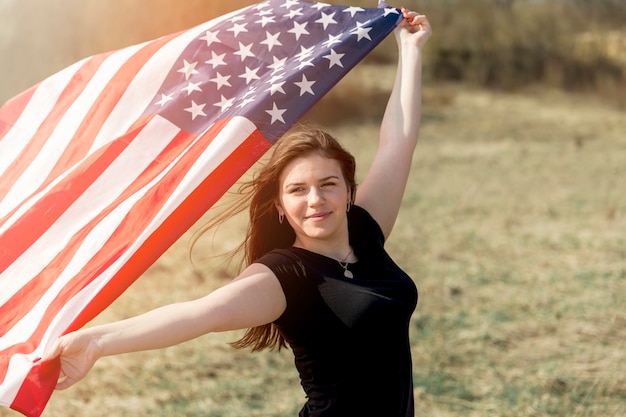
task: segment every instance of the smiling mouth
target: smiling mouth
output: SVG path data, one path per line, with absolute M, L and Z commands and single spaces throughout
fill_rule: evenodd
M 304 218 L 314 220 L 318 219 L 322 219 L 328 217 L 330 213 L 326 212 L 322 213 L 318 213 L 308 216 L 307 216 Z

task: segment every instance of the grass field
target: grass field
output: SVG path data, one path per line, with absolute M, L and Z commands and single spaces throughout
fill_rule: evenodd
M 428 85 L 425 90 L 423 127 L 404 206 L 387 249 L 417 282 L 421 298 L 411 323 L 416 409 L 416 416 L 621 417 L 626 413 L 626 116 L 587 97 L 540 90 L 509 95 L 450 85 Z M 83 382 L 53 396 L 43 417 L 194 416 L 212 417 L 295 416 L 304 401 L 289 351 L 255 353 L 233 350 L 226 344 L 239 336 L 231 333 L 209 335 L 170 349 L 102 359 Z M 124 318 L 163 304 L 199 296 L 225 283 L 228 275 L 219 259 L 201 260 L 208 253 L 221 252 L 236 244 L 241 222 L 236 221 L 199 242 L 193 253 L 196 269 L 188 259 L 190 231 L 129 290 L 95 321 L 104 322 Z M 358 157 L 362 176 L 371 159 L 376 139 L 378 109 L 354 109 L 355 116 L 331 128 Z M 353 104 L 361 101 L 359 86 L 365 85 L 370 95 L 378 93 L 363 82 L 388 75 L 389 67 L 363 68 L 324 104 L 350 97 Z M 18 415 L 1 409 L 0 416 Z

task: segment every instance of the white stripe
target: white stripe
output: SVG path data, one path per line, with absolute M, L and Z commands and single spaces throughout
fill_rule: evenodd
M 145 127 L 133 141 L 101 175 L 57 220 L 54 224 L 0 275 L 0 306 L 12 296 L 27 282 L 42 271 L 57 254 L 62 251 L 72 236 L 97 216 L 127 188 L 171 141 L 179 133 L 179 129 L 163 118 L 155 117 Z
M 151 223 L 120 259 L 67 302 L 48 328 L 38 347 L 30 354 L 13 355 L 10 361 L 5 382 L 0 387 L 0 404 L 7 406 L 13 401 L 26 375 L 32 366 L 32 361 L 43 354 L 50 347 L 58 335 L 62 333 L 85 308 L 148 238 L 198 185 L 203 181 L 205 177 L 217 167 L 255 130 L 255 126 L 248 120 L 242 117 L 238 117 L 230 122 L 216 137 L 187 174 L 181 184 L 182 186 L 159 211 Z M 127 201 L 93 230 L 83 242 L 73 261 L 57 280 L 60 286 L 78 271 L 87 258 L 92 257 L 92 248 L 98 249 L 106 240 L 109 231 L 114 229 L 122 221 L 130 207 L 148 190 L 161 179 L 161 176 L 145 186 L 141 193 L 136 193 L 132 201 Z M 28 340 L 35 328 L 29 324 L 39 322 L 47 305 L 59 291 L 51 288 L 32 311 L 3 337 L 7 344 L 0 343 L 0 349 Z M 80 258 L 84 262 L 77 262 Z M 175 165 L 175 160 L 170 166 Z
M 105 60 L 89 82 L 85 89 L 68 109 L 59 122 L 57 126 L 39 152 L 37 156 L 13 185 L 10 191 L 0 203 L 0 217 L 4 216 L 40 187 L 62 155 L 67 147 L 74 139 L 77 130 L 83 120 L 113 76 L 117 73 L 119 69 L 141 46 L 135 46 L 123 49 L 110 56 Z
M 54 106 L 57 100 L 66 86 L 74 75 L 82 66 L 83 60 L 57 73 L 41 82 L 13 126 L 0 141 L 0 178 L 28 143 Z

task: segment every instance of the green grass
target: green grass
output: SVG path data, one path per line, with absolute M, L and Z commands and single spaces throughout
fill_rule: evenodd
M 416 415 L 432 417 L 500 416 L 515 417 L 618 417 L 626 414 L 626 195 L 626 119 L 623 114 L 580 96 L 546 92 L 509 95 L 446 85 L 429 85 L 425 94 L 424 123 L 404 206 L 387 248 L 415 280 L 421 295 L 411 323 L 411 342 L 414 364 Z M 269 417 L 295 416 L 304 400 L 289 351 L 254 354 L 229 348 L 227 344 L 239 336 L 231 333 L 206 336 L 170 349 L 102 359 L 84 381 L 66 391 L 54 393 L 43 417 L 191 416 L 196 417 L 238 416 Z M 224 266 L 209 259 L 196 271 L 188 261 L 189 233 L 95 322 L 109 321 L 133 315 L 164 303 L 198 297 L 224 283 Z M 371 159 L 377 123 L 365 115 L 360 122 L 331 128 L 358 155 L 361 177 Z M 233 246 L 228 225 L 215 237 L 200 240 L 193 258 Z M 341 88 L 354 88 L 366 68 Z M 0 410 L 0 417 L 17 415 L 9 410 Z M 382 80 L 386 72 L 376 68 Z

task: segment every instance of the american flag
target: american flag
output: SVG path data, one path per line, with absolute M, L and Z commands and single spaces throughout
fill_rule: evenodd
M 380 3 L 378 8 L 345 7 L 300 0 L 270 0 L 230 13 L 186 31 L 116 51 L 89 57 L 65 69 L 7 102 L 0 110 L 0 404 L 30 416 L 40 416 L 51 395 L 60 369 L 58 360 L 43 364 L 37 360 L 59 335 L 81 327 L 109 305 L 177 239 L 293 124 L 354 66 L 396 27 L 402 17 L 398 10 Z

